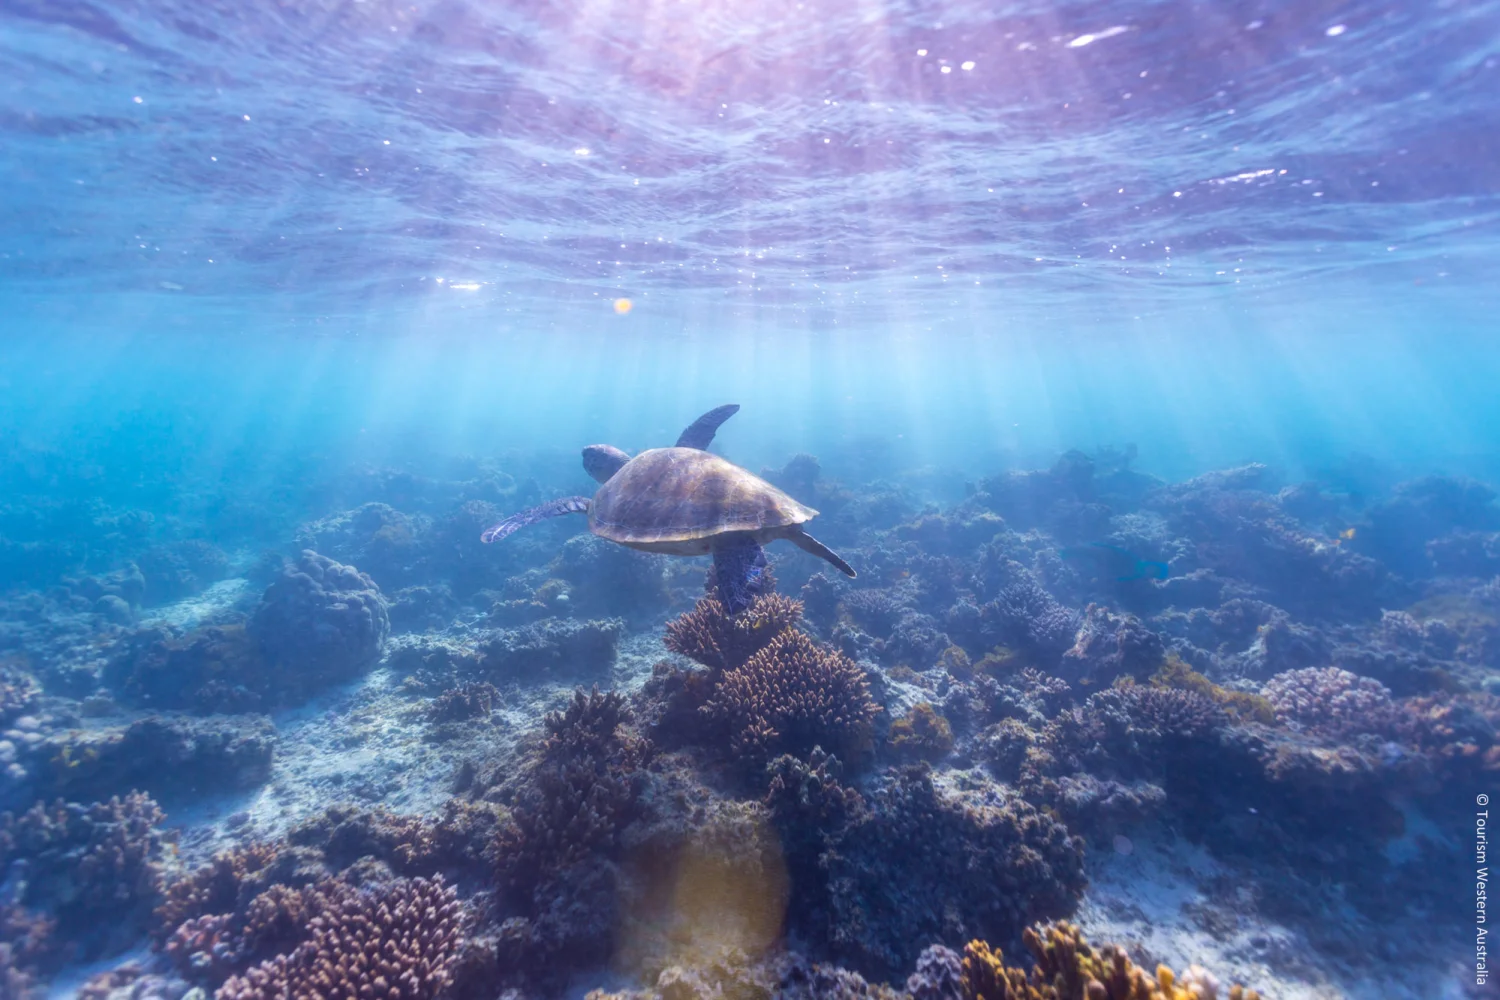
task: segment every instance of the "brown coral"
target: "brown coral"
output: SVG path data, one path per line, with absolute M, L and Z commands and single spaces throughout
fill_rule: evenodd
M 670 649 L 716 671 L 735 669 L 768 645 L 783 630 L 794 627 L 802 619 L 803 607 L 802 602 L 777 594 L 758 596 L 749 608 L 737 615 L 729 616 L 715 595 L 711 593 L 698 601 L 693 609 L 666 625 L 665 645 Z
M 779 753 L 805 754 L 819 745 L 845 759 L 862 751 L 869 741 L 871 722 L 880 709 L 871 699 L 864 670 L 840 652 L 823 649 L 802 631 L 787 628 L 741 665 L 725 671 L 711 699 L 701 710 L 727 730 L 732 752 L 760 762 Z
M 434 699 L 429 710 L 429 718 L 435 722 L 451 722 L 468 720 L 489 715 L 501 701 L 500 693 L 494 685 L 487 681 L 463 683 L 443 692 Z
M 530 888 L 549 875 L 602 849 L 608 853 L 632 812 L 638 791 L 636 776 L 651 747 L 624 728 L 630 717 L 621 694 L 577 690 L 566 711 L 550 713 L 543 719 L 546 736 L 514 804 L 513 822 L 501 830 L 496 846 L 509 881 L 516 887 Z
M 230 912 L 239 905 L 243 886 L 252 874 L 262 871 L 275 860 L 279 852 L 275 845 L 263 843 L 254 843 L 215 854 L 210 863 L 164 886 L 162 903 L 155 910 L 158 940 L 164 941 L 185 921 L 209 914 Z
M 250 969 L 245 975 L 232 977 L 215 993 L 217 1000 L 268 1000 L 279 997 L 319 996 L 326 1000 L 370 1000 L 389 997 L 404 1000 L 427 1000 L 437 995 L 451 980 L 453 963 L 465 921 L 455 891 L 439 878 L 396 881 L 371 890 L 360 890 L 338 883 L 328 883 L 318 888 L 318 912 L 305 922 L 310 936 L 295 949 Z
M 321 885 L 296 888 L 274 883 L 233 913 L 203 915 L 183 921 L 168 939 L 163 950 L 189 976 L 212 984 L 221 982 L 232 973 L 241 971 L 257 958 L 292 951 L 308 937 L 311 918 L 321 914 L 343 889 L 336 883 L 325 881 Z

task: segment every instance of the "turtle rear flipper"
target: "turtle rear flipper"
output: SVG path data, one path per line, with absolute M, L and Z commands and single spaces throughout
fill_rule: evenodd
M 705 450 L 712 441 L 719 426 L 741 409 L 739 404 L 725 404 L 702 415 L 683 431 L 676 443 L 676 447 Z
M 849 577 L 853 578 L 857 576 L 856 571 L 846 562 L 829 548 L 811 536 L 798 525 L 784 535 L 785 538 L 805 551 L 827 561 Z
M 765 570 L 767 563 L 763 548 L 750 535 L 735 535 L 720 539 L 713 549 L 715 580 L 720 600 L 729 614 L 737 614 L 750 606 L 754 597 L 764 592 L 766 580 Z
M 521 511 L 490 527 L 480 536 L 483 543 L 492 543 L 503 539 L 521 528 L 540 520 L 572 513 L 587 513 L 591 501 L 590 497 L 575 496 L 558 499 Z

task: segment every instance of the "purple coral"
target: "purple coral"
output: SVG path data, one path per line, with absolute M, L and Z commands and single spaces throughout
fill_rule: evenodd
M 1003 588 L 994 600 L 980 608 L 980 627 L 986 644 L 1011 646 L 1051 660 L 1064 652 L 1073 641 L 1077 624 L 1074 614 L 1027 576 Z
M 165 817 L 152 799 L 137 792 L 88 806 L 60 801 L 49 806 L 39 802 L 22 815 L 0 814 L 0 872 L 9 871 L 14 862 L 24 862 L 28 870 L 18 901 L 26 907 L 50 911 L 60 926 L 89 955 L 113 951 L 125 945 L 147 915 L 158 886 L 163 839 L 156 825 Z
M 826 894 L 823 905 L 798 916 L 824 923 L 806 929 L 826 941 L 831 950 L 865 974 L 891 978 L 910 968 L 924 942 L 955 933 L 1008 937 L 1035 920 L 1070 913 L 1084 887 L 1081 844 L 1059 823 L 1022 800 L 988 791 L 957 793 L 938 790 L 925 766 L 904 770 L 871 799 L 870 806 L 849 828 L 831 837 L 821 858 Z
M 1396 709 L 1389 690 L 1379 682 L 1335 667 L 1296 669 L 1277 675 L 1266 684 L 1262 693 L 1272 704 L 1280 720 L 1328 735 L 1339 735 L 1360 733 L 1391 734 L 1396 723 Z
M 889 635 L 909 609 L 905 605 L 898 595 L 888 588 L 855 590 L 844 597 L 842 604 L 843 611 L 864 631 L 878 638 L 883 638 Z
M 296 565 L 284 568 L 282 576 L 268 587 L 248 625 L 248 633 L 269 661 L 321 679 L 324 684 L 350 679 L 364 672 L 378 661 L 390 629 L 386 602 L 375 582 L 367 574 L 306 549 Z
M 940 944 L 935 944 L 924 949 L 917 959 L 915 972 L 907 979 L 907 991 L 914 1000 L 964 1000 L 964 973 L 961 956 L 956 952 Z

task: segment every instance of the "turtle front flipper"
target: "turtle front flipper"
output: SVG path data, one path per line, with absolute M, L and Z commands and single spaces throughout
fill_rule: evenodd
M 857 576 L 856 571 L 844 560 L 822 543 L 815 539 L 798 525 L 784 535 L 785 538 L 805 551 L 827 561 L 849 577 L 853 578 Z
M 676 447 L 705 450 L 712 441 L 718 428 L 741 408 L 738 404 L 727 404 L 716 408 L 701 416 L 683 431 L 676 443 Z
M 490 527 L 480 536 L 483 543 L 491 543 L 501 540 L 523 527 L 541 520 L 572 513 L 587 513 L 592 498 L 580 496 L 572 496 L 558 499 L 521 511 Z
M 713 548 L 715 580 L 720 600 L 729 614 L 737 614 L 750 606 L 754 598 L 765 591 L 767 562 L 762 547 L 750 535 L 735 535 L 721 538 Z

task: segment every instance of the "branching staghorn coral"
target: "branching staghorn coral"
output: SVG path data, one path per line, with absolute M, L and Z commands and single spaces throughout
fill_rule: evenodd
M 279 847 L 265 843 L 252 843 L 215 854 L 210 863 L 166 884 L 163 890 L 163 899 L 155 911 L 158 940 L 165 940 L 185 921 L 206 915 L 232 912 L 239 906 L 248 879 L 271 864 L 279 854 Z
M 308 908 L 297 915 L 305 920 L 307 939 L 293 949 L 228 980 L 215 994 L 217 1000 L 270 1000 L 287 997 L 319 996 L 326 1000 L 372 1000 L 376 998 L 432 1000 L 449 984 L 465 919 L 454 890 L 440 878 L 400 880 L 364 890 L 331 881 L 298 898 Z

